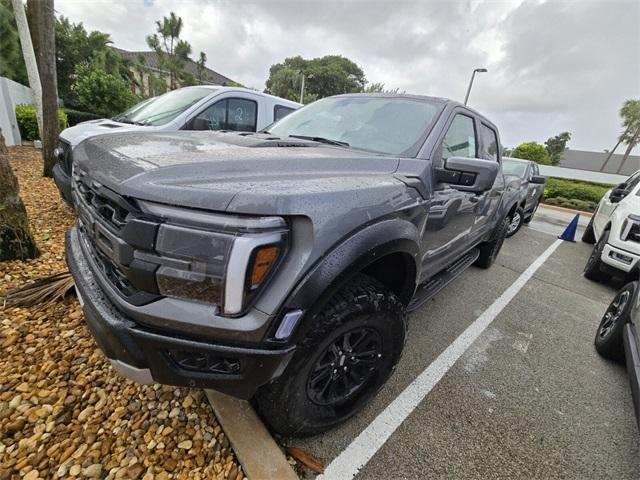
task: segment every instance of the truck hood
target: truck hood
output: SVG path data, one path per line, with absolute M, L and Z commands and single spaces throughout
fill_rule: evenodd
M 74 165 L 87 173 L 93 179 L 121 194 L 129 197 L 174 205 L 212 210 L 256 214 L 305 214 L 327 201 L 344 203 L 346 208 L 353 208 L 354 204 L 375 205 L 381 202 L 390 202 L 403 184 L 391 175 L 398 168 L 399 158 L 289 138 L 282 139 L 265 134 L 226 132 L 163 132 L 149 133 L 138 131 L 92 137 L 79 144 L 74 152 Z
M 120 122 L 104 118 L 105 119 L 92 120 L 79 123 L 62 131 L 59 136 L 63 140 L 68 143 L 74 148 L 84 140 L 90 137 L 98 135 L 118 133 L 130 131 L 154 131 L 156 127 L 136 125 Z

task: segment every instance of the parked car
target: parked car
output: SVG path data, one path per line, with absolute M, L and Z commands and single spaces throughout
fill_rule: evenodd
M 583 234 L 582 239 L 585 243 L 595 244 L 584 270 L 585 277 L 598 281 L 606 281 L 614 277 L 623 278 L 629 280 L 637 279 L 640 265 L 640 169 L 623 183 L 605 193 Z
M 95 135 L 127 131 L 217 130 L 225 130 L 255 132 L 262 129 L 299 108 L 301 104 L 263 93 L 239 87 L 225 87 L 201 85 L 181 88 L 141 102 L 125 112 L 110 119 L 100 119 L 80 123 L 61 132 L 57 151 L 58 161 L 53 170 L 54 179 L 63 199 L 71 204 L 71 178 L 73 150 L 82 140 Z
M 242 398 L 251 398 L 272 429 L 285 435 L 305 435 L 324 431 L 354 415 L 379 391 L 392 373 L 402 353 L 407 333 L 406 314 L 424 304 L 472 264 L 488 269 L 501 249 L 511 217 L 518 208 L 516 195 L 505 195 L 497 128 L 484 116 L 454 101 L 423 96 L 384 94 L 348 94 L 322 99 L 286 116 L 263 133 L 133 132 L 92 137 L 79 144 L 74 151 L 73 200 L 80 220 L 66 238 L 66 256 L 89 327 L 97 342 L 118 372 L 137 381 L 211 388 Z
M 602 318 L 595 337 L 595 346 L 597 351 L 606 358 L 620 362 L 626 362 L 627 370 L 629 377 L 638 427 L 640 428 L 640 337 L 639 333 L 640 325 L 640 285 L 638 281 L 634 281 L 627 284 L 619 290 Z
M 503 157 L 503 171 L 508 178 L 513 178 L 519 180 L 519 196 L 518 203 L 519 207 L 513 216 L 507 232 L 507 238 L 516 234 L 523 224 L 529 223 L 532 219 L 542 198 L 546 181 L 545 177 L 541 176 L 538 165 L 533 161 L 507 157 Z

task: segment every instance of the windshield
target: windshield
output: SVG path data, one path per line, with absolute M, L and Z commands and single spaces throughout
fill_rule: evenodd
M 118 121 L 125 121 L 138 124 L 147 125 L 163 125 L 171 121 L 191 106 L 203 98 L 213 93 L 214 89 L 198 87 L 188 87 L 169 92 L 155 98 L 142 105 L 137 105 L 124 114 L 118 117 Z
M 293 136 L 303 136 L 345 143 L 354 148 L 389 154 L 407 154 L 423 136 L 433 120 L 440 107 L 436 102 L 432 103 L 428 100 L 398 97 L 350 96 L 348 97 L 333 97 L 320 100 L 290 114 L 268 128 L 269 133 L 282 137 Z
M 124 112 L 119 114 L 111 119 L 115 121 L 119 121 L 128 120 L 130 116 L 145 105 L 158 98 L 156 97 L 151 97 L 140 102 L 135 105 Z
M 517 161 L 518 160 L 503 159 L 503 172 L 506 174 L 515 175 L 520 177 L 524 177 L 526 171 L 527 165 L 525 162 Z

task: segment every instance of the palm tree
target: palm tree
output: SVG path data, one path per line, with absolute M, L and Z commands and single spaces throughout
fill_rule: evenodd
M 626 100 L 619 112 L 623 119 L 623 124 L 626 128 L 625 132 L 620 136 L 620 141 L 628 146 L 624 154 L 620 165 L 616 173 L 620 173 L 631 152 L 640 142 L 640 100 Z

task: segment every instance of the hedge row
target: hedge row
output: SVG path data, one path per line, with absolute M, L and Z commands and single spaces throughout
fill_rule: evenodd
M 29 104 L 21 104 L 16 106 L 15 110 L 17 123 L 23 140 L 28 141 L 33 141 L 40 138 L 38 129 L 36 111 L 34 106 Z M 92 113 L 79 111 L 74 109 L 58 109 L 59 121 L 59 126 L 61 131 L 69 126 L 73 126 L 81 122 L 102 118 Z
M 36 110 L 33 105 L 25 104 L 16 105 L 15 114 L 22 140 L 29 141 L 33 141 L 40 138 L 37 120 Z M 68 121 L 66 113 L 59 108 L 58 113 L 60 131 L 68 127 Z
M 69 126 L 73 126 L 81 122 L 103 118 L 98 115 L 91 113 L 68 108 L 64 108 L 67 115 L 68 119 Z
M 556 205 L 562 207 L 578 210 L 587 211 L 591 212 L 595 210 L 597 206 L 597 202 L 579 200 L 577 199 L 568 199 L 564 197 L 555 197 L 553 198 L 548 198 L 544 200 L 544 203 L 551 205 Z
M 597 204 L 607 191 L 613 187 L 612 185 L 601 184 L 581 181 L 553 178 L 547 178 L 547 181 L 544 192 L 544 199 L 561 198 L 572 200 L 580 200 L 586 202 L 592 202 Z

